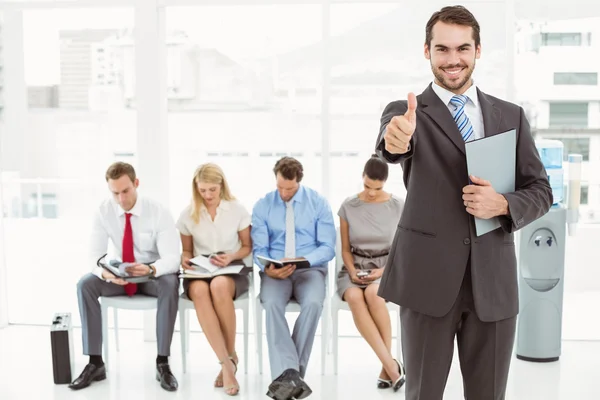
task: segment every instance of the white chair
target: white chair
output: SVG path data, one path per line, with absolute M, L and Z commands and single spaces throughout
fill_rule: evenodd
M 180 296 L 178 308 L 179 310 L 182 358 L 182 368 L 184 373 L 186 373 L 187 367 L 187 354 L 189 351 L 189 320 L 187 317 L 187 311 L 195 309 L 192 301 L 191 301 L 185 293 Z M 234 301 L 234 309 L 242 311 L 243 315 L 244 366 L 245 374 L 248 374 L 248 348 L 249 326 L 249 322 L 250 300 L 253 296 L 253 281 L 251 277 L 250 281 L 249 290 Z
M 104 358 L 108 364 L 109 355 L 108 324 L 108 309 L 112 307 L 113 309 L 114 324 L 115 340 L 117 352 L 119 351 L 118 320 L 118 309 L 135 310 L 151 310 L 157 308 L 157 298 L 139 294 L 130 297 L 126 295 L 116 296 L 101 296 L 100 299 L 101 305 L 103 341 L 104 351 Z
M 329 281 L 329 275 L 326 278 L 326 291 L 321 318 L 321 372 L 324 376 L 326 367 L 327 343 L 329 324 L 329 300 L 330 296 Z M 262 348 L 263 340 L 263 309 L 259 294 L 255 299 L 255 326 L 259 373 L 263 374 L 263 352 Z M 296 300 L 292 299 L 286 306 L 286 312 L 295 312 L 299 313 L 301 310 L 300 304 Z
M 334 367 L 334 374 L 338 374 L 338 312 L 341 310 L 351 311 L 347 302 L 341 299 L 336 290 L 334 290 L 331 299 L 332 327 L 332 332 Z M 401 329 L 399 314 L 399 307 L 395 304 L 388 302 L 386 302 L 388 310 L 396 315 L 397 323 L 397 360 L 402 362 L 400 340 L 399 340 Z M 335 277 L 337 280 L 337 274 L 342 267 L 343 263 L 341 248 L 341 237 L 339 227 L 338 227 L 337 232 L 335 266 Z

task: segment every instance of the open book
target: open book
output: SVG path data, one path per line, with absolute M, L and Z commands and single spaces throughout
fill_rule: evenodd
M 201 255 L 190 259 L 190 264 L 193 268 L 192 270 L 186 269 L 180 276 L 183 278 L 190 278 L 194 279 L 209 278 L 221 275 L 234 274 L 238 274 L 246 267 L 242 264 L 232 264 L 226 267 L 220 267 L 215 265 L 210 262 L 210 258 Z
M 281 268 L 289 264 L 295 264 L 297 269 L 300 268 L 309 268 L 310 264 L 308 260 L 304 259 L 293 259 L 284 261 L 272 259 L 267 257 L 265 257 L 258 255 L 257 258 L 263 266 L 267 267 L 272 264 L 277 268 Z

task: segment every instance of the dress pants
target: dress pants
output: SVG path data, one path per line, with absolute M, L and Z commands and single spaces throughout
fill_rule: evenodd
M 325 297 L 327 269 L 320 266 L 294 270 L 291 276 L 283 280 L 271 278 L 264 273 L 260 272 L 261 280 L 260 300 L 266 314 L 266 331 L 269 353 L 270 368 L 273 381 L 287 369 L 295 369 L 304 377 L 314 341 L 315 334 L 322 311 Z M 286 305 L 291 299 L 295 299 L 300 305 L 301 311 L 295 323 L 291 337 L 285 314 Z
M 402 307 L 400 311 L 401 323 L 401 337 L 406 373 L 406 383 L 405 396 L 406 400 L 442 400 L 454 352 L 454 341 L 456 337 L 463 381 L 465 400 L 504 400 L 515 335 L 516 317 L 493 322 L 482 322 L 478 317 L 475 310 L 472 292 L 470 265 L 468 265 L 459 294 L 452 308 L 447 315 L 438 318 L 419 313 L 410 309 Z
M 82 327 L 83 351 L 85 355 L 102 355 L 102 325 L 101 306 L 99 300 L 99 296 L 114 296 L 126 294 L 123 286 L 107 282 L 90 273 L 81 278 L 77 286 L 77 291 Z M 179 280 L 177 274 L 166 274 L 159 277 L 155 280 L 138 284 L 136 293 L 157 297 L 157 317 L 156 330 L 158 350 L 158 356 L 169 356 L 175 322 L 178 310 Z

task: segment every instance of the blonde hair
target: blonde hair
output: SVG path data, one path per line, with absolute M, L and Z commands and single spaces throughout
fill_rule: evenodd
M 200 212 L 201 208 L 204 204 L 204 200 L 197 189 L 197 184 L 201 182 L 215 184 L 219 184 L 221 188 L 220 195 L 221 200 L 234 200 L 235 198 L 231 193 L 230 189 L 222 169 L 217 165 L 213 163 L 207 163 L 199 166 L 195 171 L 192 183 L 192 190 L 191 219 L 198 225 L 200 218 Z

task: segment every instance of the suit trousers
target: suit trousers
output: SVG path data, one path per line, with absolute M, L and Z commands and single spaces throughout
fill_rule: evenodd
M 102 325 L 101 306 L 99 300 L 99 296 L 111 296 L 126 295 L 124 287 L 113 283 L 107 282 L 90 273 L 81 278 L 77 286 L 77 291 L 82 328 L 83 354 L 88 355 L 102 355 Z M 177 274 L 166 274 L 159 277 L 155 280 L 138 284 L 138 293 L 158 298 L 156 328 L 158 355 L 163 356 L 170 356 L 170 350 L 178 308 L 179 280 Z
M 315 335 L 321 315 L 325 298 L 327 269 L 318 267 L 295 270 L 289 278 L 281 280 L 272 278 L 261 272 L 261 282 L 260 299 L 266 315 L 266 330 L 271 374 L 273 381 L 287 369 L 295 369 L 304 378 L 313 345 Z M 293 329 L 291 337 L 285 314 L 286 305 L 293 298 L 299 303 L 301 310 Z
M 400 311 L 402 347 L 406 371 L 406 383 L 405 396 L 406 400 L 442 400 L 454 352 L 454 341 L 456 336 L 460 366 L 463 378 L 464 396 L 467 400 L 504 400 L 515 335 L 516 317 L 493 322 L 482 322 L 477 316 L 473 300 L 470 267 L 469 262 L 459 294 L 451 310 L 443 317 L 436 318 L 402 307 Z

